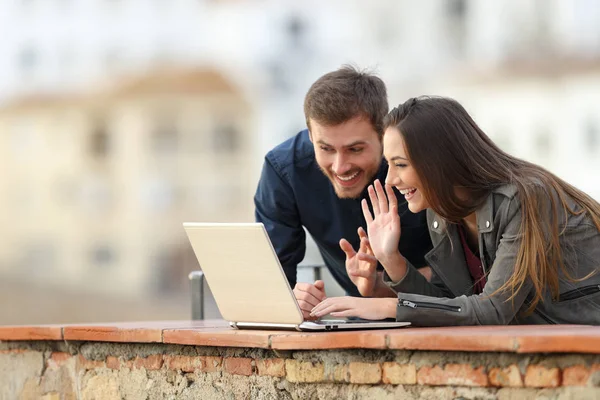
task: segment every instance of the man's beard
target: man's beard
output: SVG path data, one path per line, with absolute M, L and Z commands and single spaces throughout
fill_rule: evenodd
M 359 198 L 365 189 L 366 186 L 372 181 L 376 174 L 378 169 L 371 171 L 360 169 L 353 170 L 348 175 L 352 175 L 358 172 L 360 181 L 357 185 L 347 188 L 343 186 L 337 181 L 336 176 L 332 171 L 324 169 L 319 165 L 319 168 L 323 174 L 327 177 L 332 185 L 337 196 L 341 199 L 355 199 Z

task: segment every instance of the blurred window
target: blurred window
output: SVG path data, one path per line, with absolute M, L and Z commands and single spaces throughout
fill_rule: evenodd
M 90 149 L 91 155 L 97 158 L 104 158 L 108 156 L 110 152 L 110 137 L 104 120 L 95 122 L 92 133 L 90 137 Z
M 273 60 L 266 63 L 264 67 L 267 72 L 268 72 L 271 86 L 275 90 L 283 93 L 287 93 L 291 91 L 289 80 L 285 67 L 281 65 L 281 60 Z
M 178 193 L 173 182 L 163 178 L 154 177 L 148 179 L 142 183 L 140 190 L 140 200 L 148 210 L 155 212 L 166 211 L 170 209 L 176 202 Z
M 554 40 L 551 23 L 552 16 L 547 0 L 535 0 L 533 20 L 531 24 L 533 28 L 532 36 L 533 44 L 538 53 L 544 54 L 552 50 L 554 44 Z
M 178 149 L 179 136 L 177 127 L 174 118 L 168 117 L 161 117 L 156 123 L 151 135 L 151 147 L 153 152 L 157 154 L 174 154 Z
M 102 215 L 111 210 L 115 202 L 113 189 L 103 177 L 95 176 L 91 176 L 83 180 L 80 188 L 80 199 L 83 209 L 90 214 Z
M 96 244 L 91 250 L 91 261 L 95 266 L 103 268 L 109 267 L 115 264 L 117 257 L 116 252 L 110 245 L 104 244 Z
M 21 49 L 18 56 L 18 66 L 22 73 L 29 73 L 36 69 L 39 63 L 39 55 L 37 51 L 32 47 L 28 46 Z
M 177 262 L 173 253 L 170 249 L 165 248 L 158 251 L 152 256 L 150 261 L 151 269 L 154 273 L 154 280 L 151 284 L 154 290 L 161 294 L 166 294 L 180 292 L 184 289 L 182 282 L 187 275 L 183 273 L 181 264 Z
M 238 151 L 240 148 L 240 135 L 238 129 L 231 123 L 218 123 L 214 130 L 213 139 L 213 150 L 219 153 L 232 153 Z
M 299 48 L 303 46 L 306 29 L 304 21 L 297 15 L 292 15 L 287 21 L 286 28 L 289 40 L 289 44 L 294 48 Z
M 466 20 L 468 9 L 466 0 L 448 0 L 446 3 L 446 11 L 448 27 L 449 32 L 448 37 L 449 43 L 456 56 L 461 56 L 464 54 L 466 43 Z
M 190 190 L 190 197 L 193 197 L 193 206 L 200 215 L 210 218 L 216 215 L 220 215 L 226 218 L 237 213 L 247 202 L 247 198 L 243 190 L 243 185 L 240 181 L 239 177 L 234 179 L 222 174 L 213 174 L 213 176 L 207 176 L 203 179 L 201 184 Z
M 397 20 L 393 20 L 388 17 L 391 10 L 385 9 L 379 12 L 376 19 L 378 24 L 374 28 L 373 34 L 374 32 L 373 40 L 377 42 L 386 51 L 393 47 L 401 45 L 402 35 L 398 32 L 403 28 L 402 24 L 399 24 Z
M 547 128 L 542 128 L 537 131 L 535 138 L 535 148 L 538 155 L 546 157 L 549 156 L 552 150 L 552 138 L 550 132 Z
M 592 154 L 596 153 L 600 145 L 600 131 L 597 123 L 591 120 L 587 122 L 585 129 L 585 133 L 584 144 L 588 152 Z
M 467 4 L 466 0 L 448 0 L 446 4 L 447 6 L 447 12 L 449 17 L 456 20 L 464 20 L 467 12 Z

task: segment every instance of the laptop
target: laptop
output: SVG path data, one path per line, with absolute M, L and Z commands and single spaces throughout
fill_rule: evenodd
M 405 327 L 409 322 L 334 320 L 304 321 L 299 307 L 266 231 L 262 223 L 183 223 L 184 228 L 221 314 L 236 329 L 284 329 L 304 331 L 324 331 L 348 329 L 375 329 Z

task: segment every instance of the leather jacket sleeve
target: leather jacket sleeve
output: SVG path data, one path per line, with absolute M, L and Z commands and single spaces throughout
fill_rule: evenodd
M 499 226 L 501 236 L 496 253 L 496 257 L 491 267 L 483 293 L 477 295 L 437 298 L 431 296 L 439 293 L 433 284 L 426 284 L 415 278 L 413 273 L 408 272 L 404 280 L 395 286 L 403 291 L 398 292 L 398 303 L 396 317 L 397 321 L 410 321 L 416 326 L 480 325 L 497 325 L 510 323 L 521 308 L 533 286 L 527 281 L 516 293 L 513 299 L 509 300 L 513 293 L 507 292 L 495 293 L 513 274 L 514 268 L 519 247 L 521 243 L 520 231 L 521 223 L 521 214 L 520 203 L 514 198 L 500 211 L 499 219 L 503 226 Z M 408 277 L 408 283 L 404 282 Z
M 383 273 L 383 279 L 384 283 L 397 293 L 402 292 L 406 292 L 435 297 L 452 297 L 451 291 L 440 281 L 434 272 L 430 283 L 406 258 L 407 268 L 405 276 L 401 279 L 399 281 L 393 282 L 385 270 Z

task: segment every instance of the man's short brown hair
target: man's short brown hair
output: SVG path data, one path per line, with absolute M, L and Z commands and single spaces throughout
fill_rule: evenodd
M 376 131 L 381 137 L 383 133 L 383 119 L 388 112 L 387 91 L 384 83 L 379 77 L 364 71 L 360 71 L 353 66 L 345 65 L 338 70 L 325 74 L 312 84 L 306 95 L 304 103 L 304 111 L 307 125 L 310 130 L 310 119 L 326 126 L 336 126 L 358 116 L 368 118 Z

